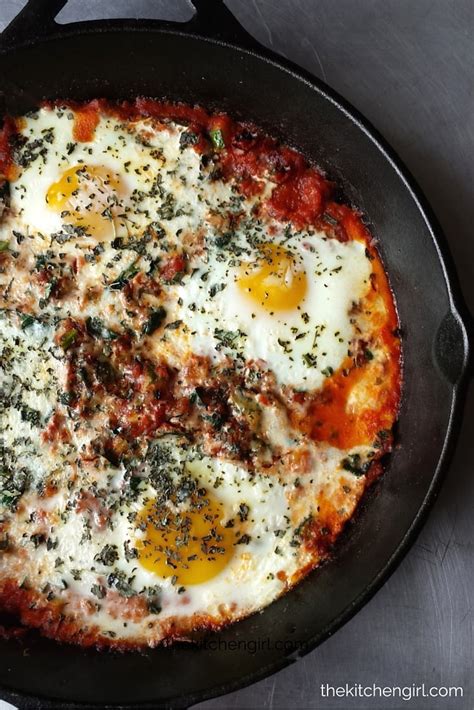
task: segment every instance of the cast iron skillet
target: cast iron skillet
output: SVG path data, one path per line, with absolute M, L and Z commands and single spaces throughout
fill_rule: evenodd
M 404 338 L 404 394 L 398 430 L 399 445 L 391 456 L 386 474 L 371 490 L 337 546 L 333 560 L 309 576 L 295 590 L 260 613 L 218 634 L 197 648 L 184 644 L 137 654 L 102 653 L 65 646 L 34 636 L 26 641 L 0 641 L 0 681 L 3 697 L 19 707 L 141 707 L 187 707 L 197 701 L 247 685 L 285 666 L 318 645 L 346 621 L 380 588 L 415 538 L 436 495 L 458 430 L 469 355 L 464 313 L 452 264 L 439 228 L 421 193 L 396 156 L 364 118 L 319 80 L 256 45 L 219 0 L 194 0 L 197 14 L 185 25 L 152 21 L 106 21 L 58 26 L 53 19 L 66 0 L 31 0 L 1 36 L 0 83 L 4 110 L 17 114 L 31 108 L 43 98 L 132 98 L 137 95 L 164 97 L 228 111 L 234 116 L 250 119 L 299 148 L 340 184 L 346 199 L 363 209 L 378 240 L 396 297 Z

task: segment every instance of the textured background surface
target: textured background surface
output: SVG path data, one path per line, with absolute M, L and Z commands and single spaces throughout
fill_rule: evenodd
M 474 0 L 257 0 L 226 0 L 230 9 L 256 39 L 312 71 L 348 99 L 373 122 L 399 153 L 421 185 L 446 231 L 469 307 L 474 311 L 474 48 Z M 473 640 L 474 566 L 473 544 L 474 536 L 474 391 L 470 392 L 456 456 L 441 496 L 417 543 L 385 586 L 358 615 L 325 644 L 293 666 L 249 688 L 194 706 L 200 710 L 224 708 L 345 708 L 357 710 L 395 708 L 472 710 L 474 704 Z M 65 22 L 77 19 L 138 16 L 185 20 L 193 13 L 186 0 L 72 0 L 58 18 Z M 464 686 L 463 700 L 389 700 L 321 699 L 320 684 L 373 684 L 410 686 L 414 684 Z M 0 0 L 0 28 L 25 4 L 20 0 Z

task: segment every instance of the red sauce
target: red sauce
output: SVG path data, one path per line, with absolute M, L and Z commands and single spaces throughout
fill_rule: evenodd
M 339 514 L 331 498 L 321 494 L 318 499 L 318 515 L 316 519 L 309 521 L 302 532 L 302 538 L 306 549 L 316 553 L 318 561 L 326 556 L 337 536 L 340 532 L 345 522 L 345 518 Z
M 70 440 L 70 432 L 64 415 L 58 412 L 54 412 L 42 434 L 43 441 L 48 443 L 57 442 L 66 442 Z
M 175 254 L 166 261 L 164 263 L 160 270 L 160 275 L 162 279 L 166 282 L 172 282 L 177 276 L 185 271 L 186 265 L 186 259 L 184 254 Z
M 308 225 L 314 224 L 323 211 L 325 200 L 329 192 L 329 184 L 314 168 L 308 168 L 301 172 L 297 172 L 287 180 L 276 187 L 273 191 L 268 203 L 268 212 L 279 220 L 292 222 L 296 228 L 301 229 Z
M 83 491 L 79 499 L 76 504 L 75 509 L 78 513 L 87 513 L 89 516 L 96 530 L 104 530 L 109 519 L 110 513 L 92 493 L 88 491 Z
M 2 128 L 0 132 L 0 177 L 3 177 L 7 179 L 11 179 L 10 172 L 12 165 L 12 160 L 11 139 L 17 131 L 15 120 L 9 116 L 5 116 Z
M 378 424 L 379 417 L 369 410 L 368 421 L 365 416 L 366 412 L 354 414 L 347 411 L 347 401 L 354 386 L 364 377 L 366 367 L 353 367 L 348 371 L 344 368 L 339 369 L 332 377 L 328 378 L 321 392 L 314 397 L 308 411 L 310 432 L 308 432 L 315 441 L 327 442 L 340 448 L 351 448 L 359 444 L 372 442 L 380 428 Z
M 143 436 L 151 436 L 163 425 L 167 418 L 167 404 L 164 402 L 155 402 L 152 400 L 137 407 L 136 405 L 125 403 L 120 404 L 118 411 L 117 424 L 120 424 L 127 429 L 127 438 L 134 439 Z
M 75 111 L 73 131 L 73 138 L 79 142 L 91 142 L 94 138 L 95 131 L 100 119 L 100 105 L 98 101 L 93 101 L 81 108 Z
M 121 116 L 127 118 L 131 118 L 135 120 L 145 117 L 151 117 L 161 119 L 170 119 L 192 123 L 198 126 L 207 127 L 211 117 L 204 109 L 198 106 L 190 106 L 186 104 L 163 101 L 159 101 L 142 97 L 131 103 L 125 102 L 119 105 L 119 111 Z M 112 106 L 112 113 L 115 111 Z

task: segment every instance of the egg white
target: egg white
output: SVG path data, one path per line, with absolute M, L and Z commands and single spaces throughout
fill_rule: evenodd
M 307 278 L 307 290 L 303 300 L 295 307 L 285 311 L 272 311 L 249 298 L 238 284 L 239 275 L 246 264 L 258 259 L 258 251 L 247 249 L 240 266 L 229 265 L 230 259 L 222 260 L 220 253 L 209 248 L 205 261 L 194 260 L 192 276 L 184 280 L 177 292 L 182 305 L 175 315 L 184 322 L 188 346 L 193 352 L 211 357 L 215 362 L 231 354 L 246 361 L 261 360 L 264 367 L 274 373 L 278 384 L 309 390 L 320 388 L 328 374 L 340 366 L 346 355 L 355 332 L 354 322 L 350 314 L 351 309 L 366 293 L 369 287 L 370 263 L 365 254 L 364 244 L 354 241 L 343 243 L 328 238 L 321 232 L 298 234 L 284 241 L 282 231 L 278 235 L 268 236 L 262 235 L 261 239 L 281 243 L 299 259 Z M 222 331 L 231 333 L 231 347 L 222 346 Z
M 26 119 L 21 135 L 32 141 L 51 132 L 51 142 L 45 144 L 46 152 L 27 163 L 16 180 L 11 182 L 11 207 L 31 234 L 47 238 L 61 230 L 64 220 L 56 210 L 48 206 L 46 198 L 49 188 L 60 179 L 67 170 L 75 166 L 98 166 L 107 170 L 114 176 L 118 176 L 123 186 L 123 194 L 117 195 L 118 205 L 113 211 L 117 216 L 127 213 L 125 221 L 118 217 L 111 222 L 107 238 L 111 239 L 119 233 L 137 233 L 159 217 L 161 201 L 155 197 L 146 197 L 158 175 L 164 191 L 173 193 L 181 213 L 169 224 L 170 232 L 186 227 L 197 227 L 204 214 L 196 200 L 196 195 L 183 184 L 183 176 L 192 183 L 197 182 L 199 171 L 199 157 L 192 151 L 179 151 L 179 131 L 173 126 L 156 129 L 153 124 L 144 120 L 127 127 L 114 118 L 103 117 L 96 128 L 92 142 L 76 142 L 73 135 L 74 113 L 70 111 L 42 109 Z M 96 193 L 90 199 L 92 211 L 102 212 L 104 207 L 102 198 Z M 77 244 L 66 243 L 65 252 Z

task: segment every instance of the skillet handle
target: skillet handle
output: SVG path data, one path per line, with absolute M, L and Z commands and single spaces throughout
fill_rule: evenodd
M 212 39 L 215 39 L 251 49 L 261 49 L 261 45 L 246 31 L 227 7 L 222 0 L 190 0 L 196 11 L 189 22 L 185 24 L 184 29 L 197 35 Z
M 466 375 L 474 376 L 474 360 L 473 356 L 474 338 L 474 320 L 465 308 L 453 308 L 443 318 L 436 334 L 434 345 L 434 357 L 439 368 L 450 384 L 457 387 Z
M 55 17 L 66 4 L 68 0 L 28 0 L 23 9 L 18 13 L 1 34 L 1 38 L 2 48 L 13 46 L 27 42 L 32 42 L 44 36 L 54 33 L 58 26 L 55 21 Z
M 191 0 L 196 12 L 189 21 L 183 23 L 163 20 L 105 20 L 78 22 L 61 25 L 55 21 L 55 17 L 66 4 L 68 0 L 28 0 L 25 6 L 0 35 L 1 49 L 9 49 L 19 45 L 32 43 L 51 36 L 65 36 L 78 30 L 103 30 L 124 24 L 132 29 L 143 29 L 147 27 L 169 31 L 182 32 L 209 39 L 230 43 L 249 49 L 262 48 L 259 44 L 241 25 L 222 0 Z

